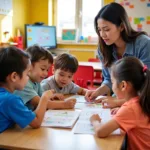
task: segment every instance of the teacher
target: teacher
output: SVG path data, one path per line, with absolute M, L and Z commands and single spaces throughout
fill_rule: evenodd
M 147 35 L 146 32 L 138 32 L 134 30 L 131 26 L 127 13 L 123 7 L 119 4 L 114 2 L 105 6 L 100 10 L 96 16 L 94 21 L 95 29 L 99 39 L 98 51 L 98 55 L 100 60 L 102 63 L 102 74 L 104 78 L 104 79 L 100 87 L 93 91 L 87 91 L 85 97 L 88 101 L 94 100 L 97 96 L 106 94 L 110 91 L 112 90 L 112 86 L 110 74 L 112 64 L 118 60 L 124 57 L 128 57 L 133 56 L 139 59 L 149 68 L 150 68 L 150 39 Z M 123 99 L 119 100 L 115 97 L 109 96 L 105 96 L 105 97 L 100 99 L 99 102 L 102 101 L 104 105 L 104 103 L 106 103 L 105 107 L 113 108 L 114 107 L 120 106 L 126 101 Z

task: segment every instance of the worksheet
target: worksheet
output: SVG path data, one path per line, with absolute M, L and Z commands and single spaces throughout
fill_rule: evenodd
M 85 96 L 81 95 L 76 95 L 69 97 L 64 100 L 66 101 L 70 99 L 76 99 L 77 101 L 77 103 L 94 103 L 99 99 L 104 97 L 106 96 L 98 96 L 94 101 L 88 102 L 86 101 Z
M 80 112 L 80 111 L 64 110 L 48 110 L 45 114 L 43 121 L 41 126 L 48 127 L 57 127 L 68 128 L 72 128 L 79 116 Z
M 85 96 L 81 95 L 73 95 L 73 96 L 66 98 L 65 101 L 69 100 L 70 99 L 76 99 L 77 101 L 77 103 L 86 103 L 88 101 L 85 100 Z
M 85 108 L 81 113 L 79 118 L 76 124 L 75 128 L 74 133 L 83 134 L 94 134 L 94 129 L 90 122 L 90 117 L 94 114 L 98 114 L 100 116 L 102 120 L 101 121 L 101 125 L 102 125 L 111 119 L 112 115 L 111 117 L 110 109 L 96 108 Z M 118 134 L 119 136 L 120 132 L 120 129 L 116 130 L 111 134 Z

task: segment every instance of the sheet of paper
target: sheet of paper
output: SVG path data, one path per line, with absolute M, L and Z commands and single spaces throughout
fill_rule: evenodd
M 98 115 L 102 118 L 101 125 L 102 125 L 111 119 L 110 109 L 97 108 L 91 109 L 85 108 L 87 109 L 85 109 L 82 111 L 78 120 L 75 127 L 74 133 L 81 134 L 94 134 L 94 129 L 90 122 L 90 120 L 89 120 L 92 115 L 95 114 L 100 114 Z M 116 130 L 111 134 L 120 134 L 120 129 Z
M 72 96 L 65 99 L 65 101 L 70 99 L 76 99 L 77 100 L 77 103 L 90 103 L 86 101 L 85 96 L 82 95 L 74 95 L 74 96 Z M 91 102 L 90 102 L 91 103 Z
M 75 108 L 78 109 L 84 109 L 89 108 L 87 109 L 92 108 L 90 109 L 97 108 L 102 108 L 102 104 L 100 103 L 76 103 Z
M 74 124 L 78 118 L 80 113 L 80 111 L 59 110 L 48 110 L 45 114 L 43 121 L 41 126 L 50 127 L 57 127 L 68 128 L 72 128 Z

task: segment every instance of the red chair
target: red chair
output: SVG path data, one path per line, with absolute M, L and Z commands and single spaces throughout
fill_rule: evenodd
M 97 88 L 93 86 L 94 72 L 94 70 L 92 66 L 85 66 L 79 65 L 79 66 L 75 74 L 74 75 L 74 82 L 81 87 L 86 88 L 92 90 L 92 89 L 96 89 Z M 90 85 L 87 84 L 90 83 Z
M 47 77 L 54 75 L 53 74 L 53 68 L 54 66 L 52 64 L 48 72 L 48 76 Z
M 94 78 L 93 82 L 99 84 L 103 83 L 102 82 L 102 73 L 97 71 L 95 72 L 94 73 Z M 90 58 L 89 57 L 88 62 L 99 62 L 101 61 L 97 58 Z

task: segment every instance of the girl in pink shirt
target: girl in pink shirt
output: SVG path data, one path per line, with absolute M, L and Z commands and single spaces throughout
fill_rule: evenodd
M 149 150 L 150 148 L 150 72 L 147 68 L 141 61 L 134 57 L 125 57 L 125 58 L 118 60 L 112 67 L 111 78 L 112 84 L 112 88 L 118 99 L 125 99 L 126 101 L 120 108 L 110 121 L 103 125 L 100 125 L 101 119 L 99 115 L 97 114 L 91 116 L 90 120 L 98 137 L 106 137 L 115 130 L 119 128 L 123 130 L 127 134 L 128 138 L 128 150 Z

